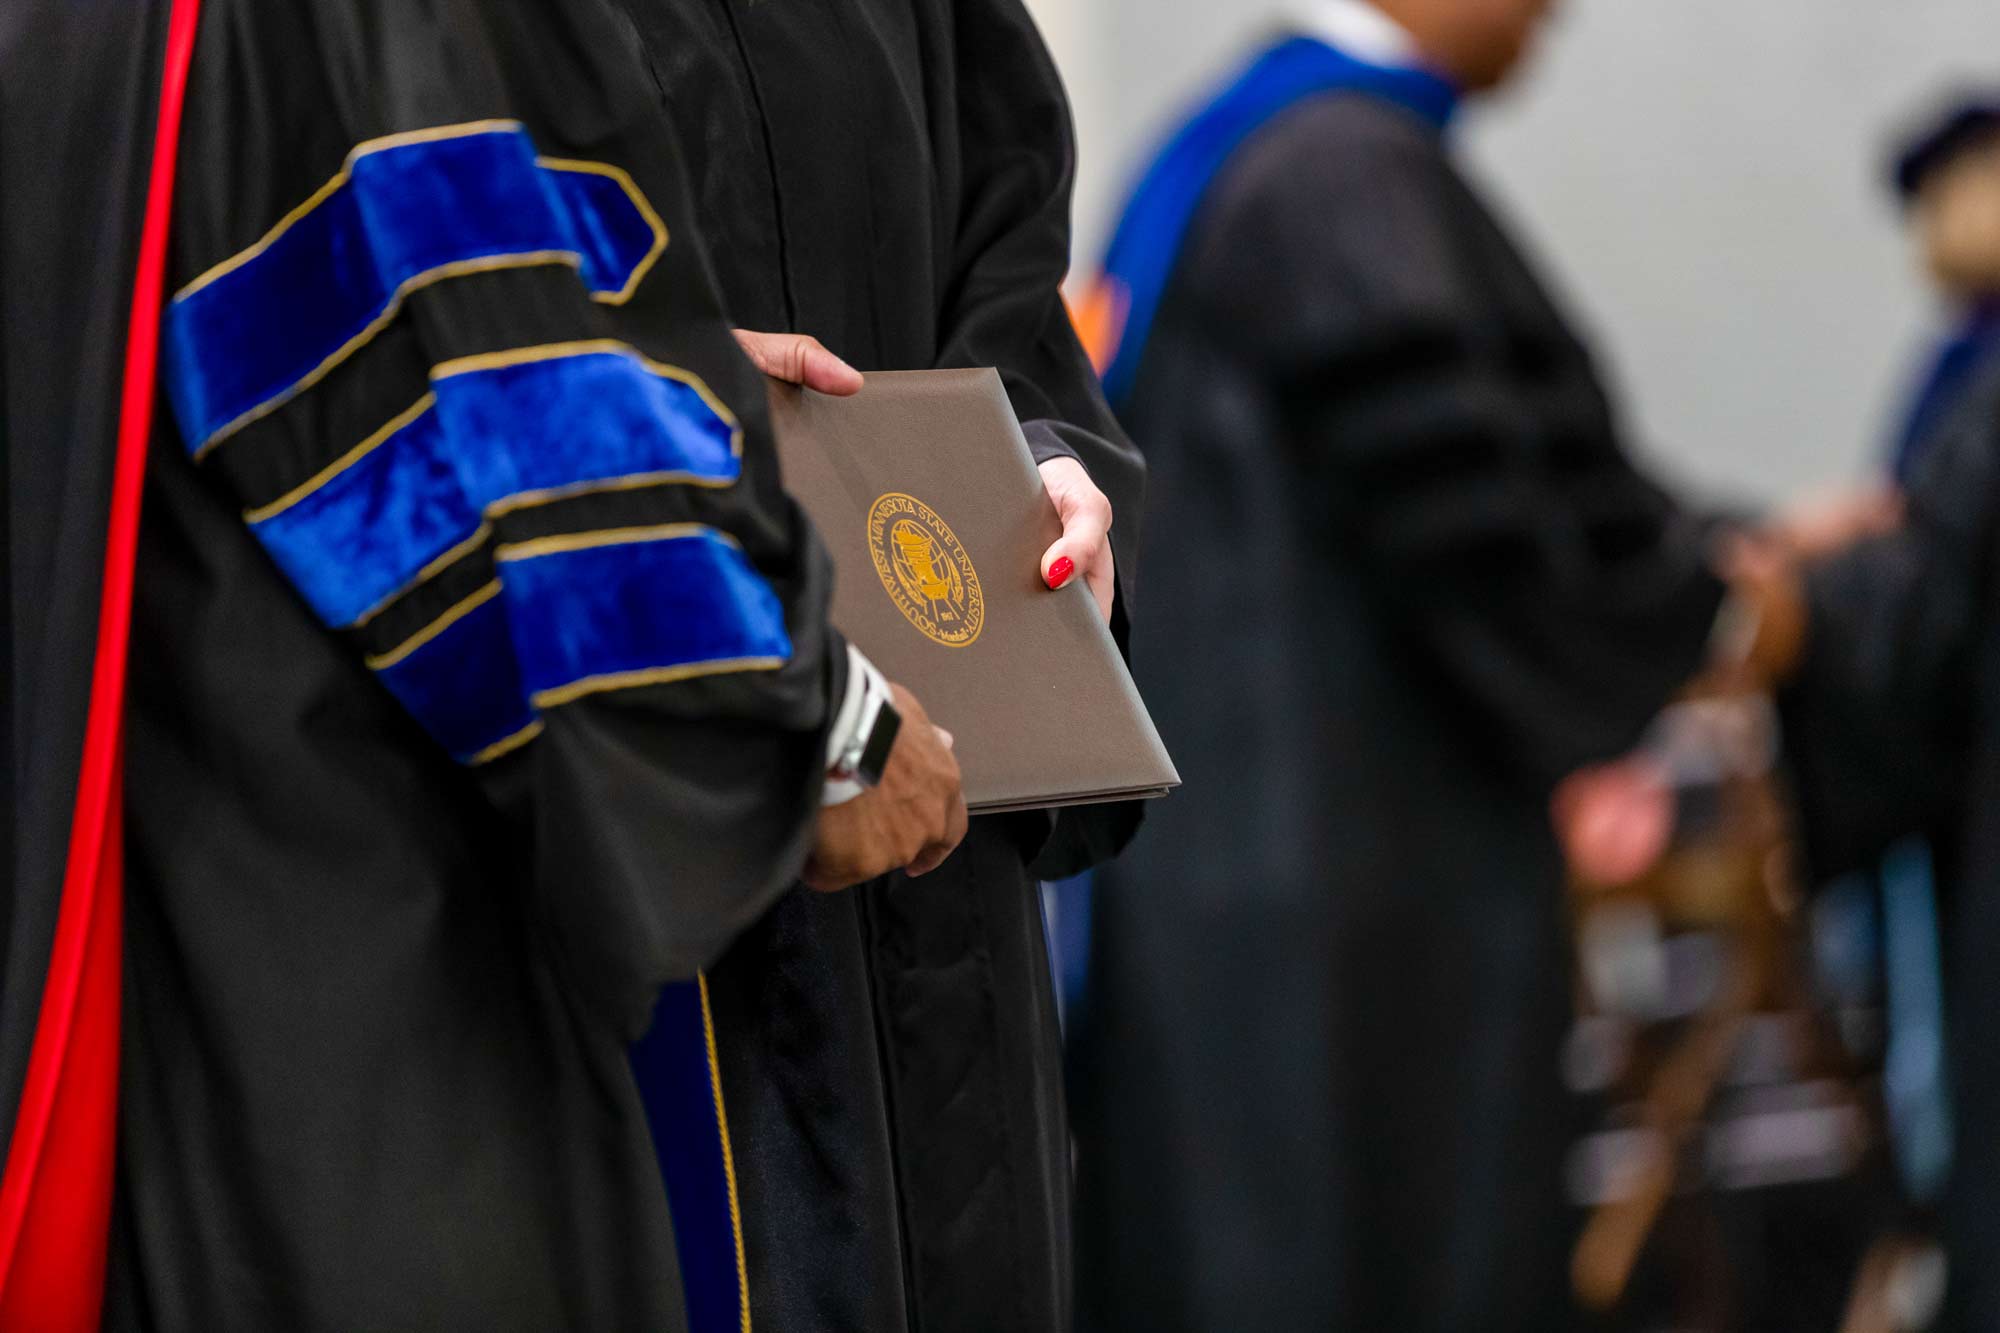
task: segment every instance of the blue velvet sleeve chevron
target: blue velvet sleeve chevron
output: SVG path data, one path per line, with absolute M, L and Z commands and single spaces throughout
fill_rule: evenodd
M 520 124 L 490 121 L 394 136 L 361 144 L 334 178 L 249 248 L 187 285 L 169 305 L 164 340 L 165 379 L 189 448 L 199 454 L 310 386 L 392 320 L 409 291 L 455 275 L 495 268 L 560 263 L 576 267 L 597 299 L 619 301 L 628 296 L 668 243 L 665 226 L 626 174 L 606 165 L 539 158 Z
M 569 535 L 499 548 L 500 576 L 399 648 L 369 662 L 390 690 L 442 746 L 466 763 L 486 762 L 535 737 L 541 712 L 596 693 L 716 674 L 776 669 L 792 655 L 781 604 L 735 544 L 711 528 L 684 524 Z
M 395 316 L 413 287 L 508 263 L 566 262 L 600 301 L 626 297 L 666 244 L 665 229 L 629 177 L 612 166 L 538 158 L 518 124 L 494 122 L 379 140 L 356 149 L 343 172 L 260 241 L 185 289 L 168 310 L 165 379 L 183 433 L 196 456 L 249 420 L 283 407 Z M 519 348 L 430 366 L 430 390 L 280 497 L 246 513 L 250 528 L 320 619 L 331 628 L 353 628 L 491 540 L 495 520 L 522 507 L 589 492 L 655 486 L 732 487 L 741 477 L 742 436 L 737 420 L 697 377 L 610 340 Z M 494 580 L 367 665 L 445 750 L 469 764 L 493 759 L 535 738 L 544 711 L 600 691 L 781 666 L 792 654 L 779 598 L 727 534 L 696 524 L 542 538 L 496 551 Z
M 597 690 L 733 671 L 776 668 L 789 658 L 791 650 L 780 603 L 734 542 L 707 526 L 685 524 L 581 534 L 501 547 L 497 553 L 522 682 L 532 702 L 545 709 Z
M 740 475 L 740 430 L 731 414 L 691 376 L 647 361 L 619 343 L 579 343 L 527 349 L 441 365 L 432 371 L 433 391 L 299 489 L 250 515 L 255 532 L 323 620 L 336 627 L 353 624 L 416 581 L 434 563 L 484 535 L 486 519 L 496 511 L 568 491 L 677 481 L 697 486 L 728 486 Z
M 404 645 L 368 662 L 386 688 L 447 752 L 465 763 L 485 762 L 533 738 L 540 728 L 539 717 L 523 691 L 514 657 L 506 608 L 497 579 L 466 599 Z

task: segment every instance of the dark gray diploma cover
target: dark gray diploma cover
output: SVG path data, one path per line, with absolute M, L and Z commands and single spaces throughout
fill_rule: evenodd
M 837 398 L 773 382 L 773 419 L 787 488 L 807 511 L 835 560 L 837 576 L 831 619 L 889 678 L 910 688 L 939 726 L 953 733 L 969 808 L 984 813 L 1162 796 L 1180 781 L 1083 578 L 1053 593 L 1040 580 L 1040 558 L 1062 529 L 995 370 L 873 372 L 857 396 Z

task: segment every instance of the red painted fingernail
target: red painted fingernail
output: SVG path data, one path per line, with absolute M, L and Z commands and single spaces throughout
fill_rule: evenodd
M 1074 563 L 1069 557 L 1063 556 L 1056 559 L 1050 566 L 1045 576 L 1048 587 L 1053 590 L 1063 587 L 1074 573 Z

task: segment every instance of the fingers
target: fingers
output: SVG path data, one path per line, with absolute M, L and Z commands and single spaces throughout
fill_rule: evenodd
M 766 375 L 834 396 L 851 396 L 863 387 L 863 376 L 810 335 L 785 333 L 764 333 L 739 329 L 732 332 L 748 358 Z
M 1107 539 L 1102 560 L 1092 565 L 1086 575 L 1090 588 L 1097 603 L 1100 614 L 1108 625 L 1111 621 L 1116 589 L 1114 555 Z
M 909 878 L 919 878 L 938 868 L 956 849 L 963 840 L 969 828 L 969 813 L 962 796 L 955 798 L 948 813 L 944 838 L 934 842 L 906 868 Z
M 1052 591 L 1069 586 L 1081 573 L 1098 604 L 1100 614 L 1109 620 L 1115 593 L 1115 563 L 1109 539 L 1109 512 L 1106 504 L 1103 517 L 1080 515 L 1066 524 L 1064 536 L 1045 550 L 1041 564 L 1043 581 Z
M 836 893 L 900 869 L 913 879 L 927 874 L 940 867 L 961 844 L 969 829 L 969 814 L 961 791 L 953 784 L 948 797 L 872 848 L 853 848 L 822 836 L 823 849 L 816 849 L 801 873 L 801 881 L 816 892 Z M 872 794 L 857 798 L 863 802 L 878 798 Z
M 1115 593 L 1115 570 L 1109 534 L 1114 518 L 1111 503 L 1074 458 L 1055 458 L 1038 465 L 1044 484 L 1064 526 L 1063 535 L 1043 553 L 1040 573 L 1046 586 L 1053 590 L 1069 586 L 1079 575 L 1085 579 L 1103 615 L 1108 622 Z
M 1108 555 L 1108 538 L 1113 516 L 1109 500 L 1085 479 L 1087 491 L 1065 489 L 1060 495 L 1052 488 L 1051 493 L 1064 527 L 1062 536 L 1044 552 L 1041 567 L 1044 580 L 1052 589 L 1064 586 L 1079 572 L 1086 572 Z
M 1051 590 L 1067 586 L 1078 573 L 1085 573 L 1105 560 L 1108 553 L 1108 524 L 1099 519 L 1081 517 L 1066 523 L 1064 535 L 1048 547 L 1042 556 L 1041 567 L 1043 580 Z
M 931 872 L 950 856 L 967 833 L 968 816 L 951 734 L 930 721 L 919 700 L 894 682 L 889 689 L 904 720 L 879 784 L 850 801 L 821 810 L 814 847 L 801 878 L 811 889 L 833 893 L 898 870 L 917 876 Z
M 933 871 L 952 854 L 965 837 L 969 826 L 969 817 L 960 774 L 953 751 L 954 739 L 949 730 L 930 724 L 942 748 L 941 763 L 948 771 L 943 784 L 946 798 L 942 804 L 941 834 L 934 835 L 926 846 L 905 868 L 911 878 L 920 877 Z
M 943 863 L 964 839 L 968 826 L 968 815 L 958 767 L 953 751 L 954 739 L 949 731 L 928 722 L 924 722 L 939 748 L 928 763 L 932 778 L 930 792 L 936 803 L 927 810 L 922 845 L 903 867 L 912 879 L 927 874 Z

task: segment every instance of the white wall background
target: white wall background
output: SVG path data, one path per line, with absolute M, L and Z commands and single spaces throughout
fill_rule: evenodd
M 1599 341 L 1637 435 L 1669 473 L 1713 491 L 1759 500 L 1835 482 L 1872 462 L 1932 314 L 1880 182 L 1882 154 L 1892 131 L 1945 87 L 1983 78 L 2000 85 L 2000 2 L 1972 0 L 1571 0 L 1524 86 L 1470 119 L 1466 144 L 1474 166 Z M 1272 0 L 1029 0 L 1066 71 L 1084 153 L 1077 214 L 1080 266 L 1092 262 L 1136 163 L 1173 110 L 1235 59 L 1280 10 Z

